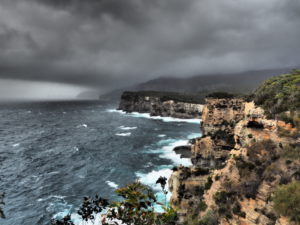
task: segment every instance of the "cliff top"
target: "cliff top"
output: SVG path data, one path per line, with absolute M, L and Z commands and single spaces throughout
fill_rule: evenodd
M 161 101 L 166 101 L 171 100 L 181 102 L 191 103 L 200 104 L 204 104 L 203 98 L 199 95 L 195 94 L 189 94 L 174 92 L 170 92 L 150 91 L 136 91 L 134 92 L 130 91 L 126 91 L 122 93 L 121 99 L 126 100 L 130 100 L 134 98 L 141 97 L 153 97 L 160 98 Z

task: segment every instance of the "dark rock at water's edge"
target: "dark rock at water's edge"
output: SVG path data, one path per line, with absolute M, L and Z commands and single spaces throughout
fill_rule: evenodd
M 178 146 L 173 149 L 174 152 L 175 150 L 175 153 L 180 155 L 181 158 L 191 158 L 192 154 L 191 153 L 191 146 L 189 145 L 185 145 L 183 146 Z
M 188 141 L 189 145 L 190 143 L 191 145 L 196 143 L 196 138 L 191 138 L 193 139 L 189 139 Z
M 200 118 L 202 112 L 203 106 L 197 96 L 198 95 L 187 95 L 178 93 L 170 92 L 141 91 L 137 92 L 129 92 L 127 91 L 122 94 L 120 103 L 118 109 L 127 112 L 150 113 L 151 116 L 161 116 L 166 117 L 185 118 L 189 119 L 194 118 Z

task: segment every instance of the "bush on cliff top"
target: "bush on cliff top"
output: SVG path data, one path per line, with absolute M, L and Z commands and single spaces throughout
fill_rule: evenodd
M 266 81 L 255 91 L 255 95 L 254 100 L 256 104 L 262 107 L 270 118 L 274 118 L 278 114 L 288 111 L 293 112 L 300 110 L 300 70 L 295 70 L 287 74 L 274 77 Z
M 300 182 L 295 182 L 285 185 L 279 186 L 276 190 L 274 194 L 273 200 L 274 202 L 274 208 L 277 213 L 283 216 L 285 216 L 289 217 L 291 221 L 295 222 L 300 225 Z

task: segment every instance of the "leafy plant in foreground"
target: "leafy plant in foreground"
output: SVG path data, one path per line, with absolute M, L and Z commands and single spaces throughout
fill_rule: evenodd
M 96 196 L 95 198 L 85 197 L 82 205 L 78 211 L 78 213 L 81 217 L 83 221 L 95 221 L 95 216 L 101 216 L 102 225 L 111 225 L 109 224 L 117 225 L 121 224 L 134 225 L 174 225 L 177 218 L 177 214 L 175 210 L 170 207 L 168 207 L 163 204 L 158 202 L 152 189 L 146 185 L 145 185 L 137 181 L 124 187 L 116 190 L 116 194 L 123 199 L 109 204 L 107 200 Z M 60 220 L 52 220 L 51 225 L 74 225 L 69 215 Z M 164 194 L 167 194 L 166 188 L 167 179 L 161 176 L 156 182 L 161 185 Z M 164 210 L 164 213 L 159 213 L 155 212 L 154 208 L 156 204 L 161 204 Z M 101 215 L 98 213 L 104 213 Z

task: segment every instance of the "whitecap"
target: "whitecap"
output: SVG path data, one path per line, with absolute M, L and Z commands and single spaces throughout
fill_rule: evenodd
M 59 199 L 63 199 L 67 196 L 55 195 L 50 195 L 49 198 L 55 198 Z
M 119 188 L 118 187 L 118 185 L 114 182 L 110 181 L 106 181 L 106 184 L 115 189 Z
M 65 200 L 63 199 L 67 196 L 55 195 L 51 195 L 45 198 L 40 198 L 36 200 L 39 202 L 51 199 L 53 198 L 56 199 Z M 52 203 L 51 203 L 49 204 L 54 204 Z
M 136 127 L 132 127 L 120 126 L 119 128 L 123 130 L 133 130 L 138 128 Z
M 105 111 L 110 112 L 116 112 L 121 114 L 125 114 L 127 113 L 121 110 L 113 109 L 108 109 Z
M 126 132 L 128 133 L 117 133 L 114 135 L 119 136 L 130 136 L 131 134 L 131 132 Z
M 20 143 L 18 143 L 14 144 L 11 146 L 16 147 L 20 146 Z
M 78 125 L 77 128 L 83 127 L 86 128 L 88 127 L 87 124 L 80 124 L 82 125 Z
M 169 117 L 155 116 L 151 116 L 150 113 L 140 113 L 136 112 L 128 113 L 121 110 L 111 109 L 108 110 L 108 112 L 115 112 L 128 115 L 133 117 L 142 118 L 152 119 L 157 120 L 161 120 L 164 122 L 183 122 L 187 123 L 200 124 L 201 120 L 196 118 L 192 119 L 185 119 Z
M 59 174 L 61 172 L 57 171 L 53 171 L 46 174 L 51 175 Z
M 163 134 L 159 134 L 161 135 L 158 135 L 158 137 L 165 137 L 167 135 Z

